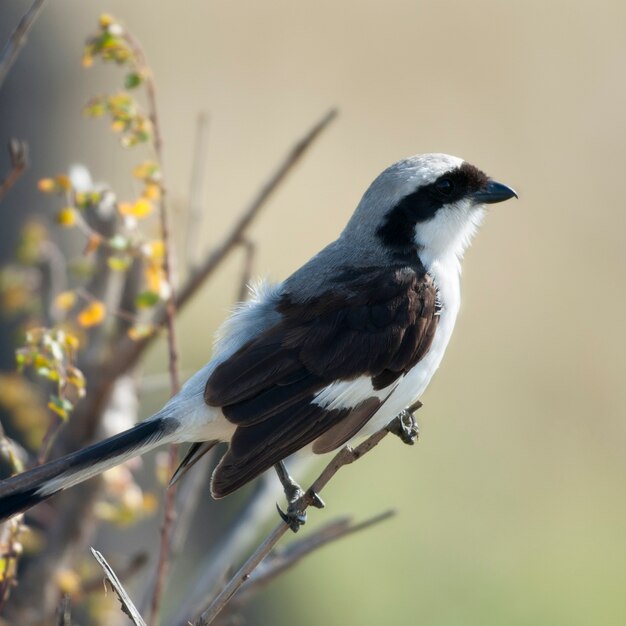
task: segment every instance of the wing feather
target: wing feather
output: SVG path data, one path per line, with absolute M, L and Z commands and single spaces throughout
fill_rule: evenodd
M 220 406 L 226 418 L 237 425 L 229 450 L 214 473 L 213 488 L 217 495 L 225 495 L 280 460 L 329 431 L 318 447 L 325 451 L 335 443 L 339 445 L 375 413 L 381 402 L 378 398 L 363 398 L 352 408 L 326 410 L 312 401 L 320 391 L 335 381 L 348 381 L 370 375 L 374 389 L 385 389 L 408 371 L 429 351 L 438 321 L 437 290 L 431 278 L 419 264 L 413 267 L 364 268 L 358 272 L 346 271 L 318 298 L 301 302 L 293 294 L 283 293 L 277 308 L 281 316 L 277 323 L 241 348 L 217 367 L 207 381 L 204 400 L 211 406 Z

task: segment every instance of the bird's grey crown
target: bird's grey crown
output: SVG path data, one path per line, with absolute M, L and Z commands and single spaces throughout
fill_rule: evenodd
M 383 243 L 377 233 L 388 213 L 405 197 L 423 186 L 434 183 L 440 176 L 461 167 L 465 161 L 457 157 L 439 153 L 413 156 L 396 162 L 383 171 L 371 184 L 363 196 L 356 210 L 337 240 L 327 246 L 283 282 L 283 291 L 300 300 L 306 300 L 320 294 L 338 274 L 347 267 L 353 268 L 377 266 L 383 267 L 395 262 L 394 251 Z

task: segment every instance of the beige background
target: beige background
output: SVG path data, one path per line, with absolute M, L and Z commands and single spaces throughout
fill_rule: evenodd
M 80 69 L 82 42 L 103 9 L 122 17 L 142 42 L 157 76 L 166 149 L 167 177 L 179 225 L 184 222 L 196 113 L 205 109 L 211 116 L 204 244 L 217 241 L 293 140 L 328 107 L 338 105 L 342 115 L 272 202 L 251 233 L 259 248 L 255 273 L 281 279 L 337 234 L 373 177 L 394 160 L 416 152 L 442 151 L 461 156 L 519 191 L 520 201 L 494 206 L 464 264 L 462 313 L 444 364 L 424 398 L 421 442 L 413 450 L 390 440 L 358 466 L 345 470 L 326 491 L 327 511 L 310 515 L 314 524 L 348 512 L 359 518 L 396 506 L 400 514 L 387 524 L 314 555 L 272 588 L 265 623 L 335 624 L 522 625 L 614 625 L 626 623 L 625 383 L 624 151 L 626 136 L 626 4 L 618 1 L 430 2 L 344 0 L 309 2 L 83 2 L 66 0 L 48 5 L 4 90 L 24 102 L 25 116 L 13 131 L 33 143 L 32 185 L 37 176 L 63 170 L 70 161 L 86 162 L 97 178 L 113 182 L 122 195 L 131 193 L 126 171 L 138 157 L 123 155 L 103 123 L 80 119 L 82 102 L 119 77 L 113 68 Z M 239 259 L 235 258 L 182 318 L 181 341 L 185 369 L 196 368 L 210 356 L 211 334 L 232 300 Z M 162 350 L 151 352 L 148 370 L 165 370 Z M 42 203 L 35 193 L 25 203 Z M 146 412 L 160 399 L 147 399 Z

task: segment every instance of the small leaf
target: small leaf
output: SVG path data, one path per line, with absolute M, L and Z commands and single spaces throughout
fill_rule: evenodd
M 73 227 L 76 223 L 76 213 L 74 207 L 64 207 L 57 215 L 57 223 L 61 226 L 66 228 Z
M 131 263 L 131 257 L 126 257 L 112 256 L 107 259 L 107 263 L 109 267 L 113 270 L 118 271 L 124 271 L 128 269 Z
M 139 73 L 135 72 L 130 72 L 132 73 L 127 74 L 125 78 L 124 84 L 125 88 L 129 89 L 133 89 L 139 86 L 143 82 L 143 78 Z
M 54 300 L 54 306 L 58 309 L 62 311 L 69 311 L 74 305 L 76 301 L 76 296 L 75 292 L 71 291 L 65 291 L 58 294 Z
M 149 308 L 153 306 L 159 302 L 160 298 L 159 294 L 153 291 L 144 291 L 137 296 L 135 300 L 136 306 L 140 308 Z
M 99 17 L 99 24 L 100 28 L 105 29 L 109 27 L 115 21 L 113 16 L 107 13 L 102 13 Z
M 68 400 L 52 394 L 48 403 L 48 408 L 58 415 L 64 421 L 68 419 L 70 413 L 74 407 L 72 403 Z
M 77 319 L 78 323 L 85 328 L 89 328 L 100 324 L 104 320 L 106 313 L 106 308 L 103 302 L 97 301 L 92 302 L 79 313 Z
M 160 200 L 161 196 L 161 187 L 159 184 L 151 182 L 146 182 L 142 195 L 149 200 L 156 201 Z
M 160 179 L 160 169 L 158 163 L 149 160 L 142 163 L 136 166 L 132 171 L 133 176 L 141 180 L 148 180 L 155 181 Z
M 38 181 L 37 186 L 39 191 L 43 193 L 51 193 L 55 191 L 56 187 L 55 181 L 51 178 L 43 178 Z
M 150 215 L 153 209 L 152 203 L 146 198 L 141 197 L 133 203 L 122 202 L 118 203 L 118 210 L 121 215 L 126 216 L 134 217 L 137 219 L 142 219 Z
M 129 338 L 134 341 L 138 341 L 148 337 L 155 332 L 155 327 L 150 324 L 138 324 L 129 328 L 128 333 Z
M 160 261 L 164 258 L 165 254 L 165 246 L 163 240 L 154 240 L 147 243 L 142 246 L 141 249 L 142 254 L 147 258 L 153 261 Z
M 80 343 L 78 338 L 74 335 L 70 333 L 66 333 L 65 337 L 65 341 L 66 347 L 70 350 L 76 350 L 80 347 Z
M 72 188 L 72 184 L 70 178 L 66 174 L 63 174 L 56 176 L 55 181 L 59 188 L 65 191 L 70 191 Z

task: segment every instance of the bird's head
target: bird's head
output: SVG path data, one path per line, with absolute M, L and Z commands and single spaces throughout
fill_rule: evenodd
M 366 192 L 346 231 L 374 238 L 389 251 L 405 254 L 417 251 L 426 266 L 438 259 L 452 254 L 460 258 L 484 216 L 484 205 L 500 202 L 518 196 L 514 190 L 491 179 L 479 169 L 459 158 L 443 154 L 425 154 L 408 158 L 393 164 L 377 177 Z

